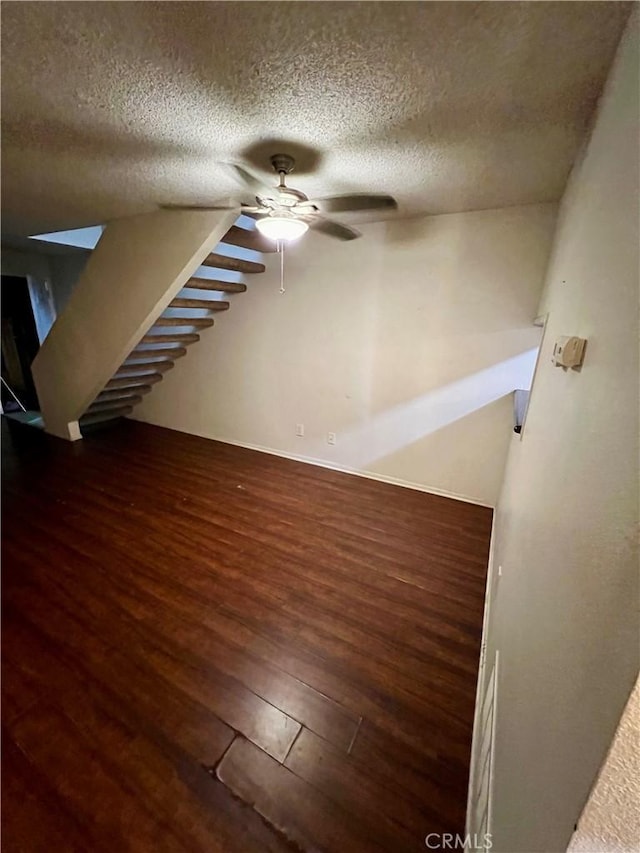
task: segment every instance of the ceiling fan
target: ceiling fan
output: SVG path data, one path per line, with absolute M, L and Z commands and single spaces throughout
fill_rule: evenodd
M 279 177 L 279 184 L 272 188 L 243 167 L 236 164 L 228 164 L 234 175 L 255 197 L 255 204 L 241 204 L 241 212 L 256 219 L 256 227 L 265 237 L 278 241 L 289 241 L 300 237 L 310 228 L 341 240 L 351 240 L 361 236 L 358 230 L 323 215 L 343 212 L 391 209 L 398 208 L 395 199 L 386 194 L 364 194 L 346 195 L 315 199 L 310 199 L 299 190 L 286 186 L 285 179 L 295 167 L 295 158 L 285 154 L 277 154 L 269 158 L 273 168 Z M 165 208 L 188 210 L 217 210 L 234 209 L 230 206 L 164 205 Z

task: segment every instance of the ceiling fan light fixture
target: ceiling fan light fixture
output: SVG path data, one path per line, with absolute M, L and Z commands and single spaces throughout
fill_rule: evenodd
M 256 220 L 256 226 L 257 230 L 266 237 L 273 240 L 291 241 L 300 238 L 308 229 L 308 225 L 300 219 L 293 216 L 279 215 L 272 215 Z

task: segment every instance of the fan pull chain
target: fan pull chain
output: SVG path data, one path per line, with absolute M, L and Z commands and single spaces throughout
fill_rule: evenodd
M 277 240 L 276 247 L 278 252 L 280 256 L 280 286 L 279 290 L 280 294 L 285 294 L 284 277 L 284 251 L 285 241 L 281 240 Z

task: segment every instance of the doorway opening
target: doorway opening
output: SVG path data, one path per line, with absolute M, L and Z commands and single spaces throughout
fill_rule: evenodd
M 3 413 L 14 416 L 23 421 L 26 415 L 38 412 L 39 404 L 31 370 L 31 365 L 40 347 L 40 342 L 33 309 L 29 285 L 26 277 L 1 275 L 1 375 L 2 379 L 0 397 Z

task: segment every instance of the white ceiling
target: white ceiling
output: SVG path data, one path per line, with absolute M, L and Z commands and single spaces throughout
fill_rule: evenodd
M 87 225 L 146 210 L 162 202 L 207 202 L 238 192 L 219 162 L 232 159 L 267 167 L 267 155 L 281 148 L 300 156 L 300 167 L 290 182 L 310 195 L 385 190 L 400 200 L 400 215 L 460 211 L 558 199 L 604 80 L 630 6 L 620 2 L 44 2 L 4 2 L 2 8 L 3 231 L 22 234 Z

